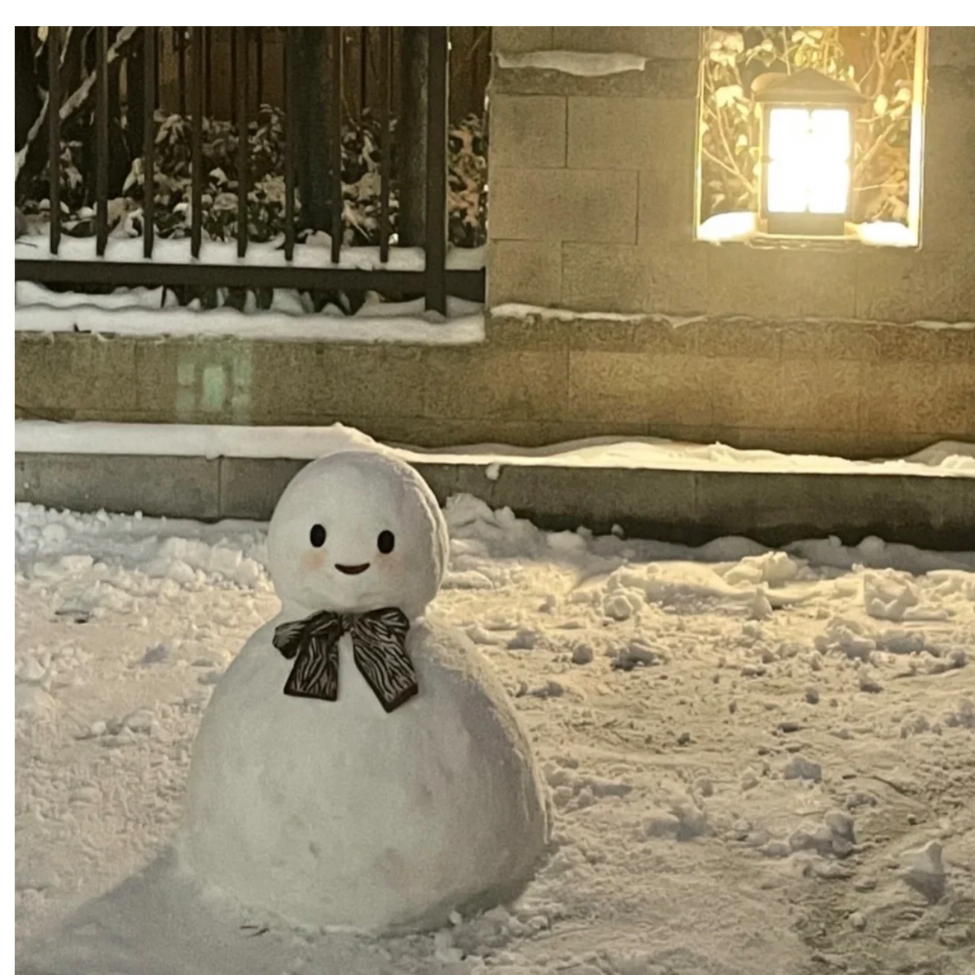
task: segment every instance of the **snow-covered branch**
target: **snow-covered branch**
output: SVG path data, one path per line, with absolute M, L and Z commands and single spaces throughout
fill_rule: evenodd
M 29 130 L 24 146 L 15 152 L 15 181 L 26 159 L 27 151 L 37 136 L 46 118 L 49 100 L 49 96 L 45 94 L 41 109 L 37 117 Z
M 97 78 L 97 70 L 87 75 L 80 86 L 68 99 L 63 102 L 60 111 L 60 117 L 63 122 L 81 106 L 87 98 Z M 113 44 L 109 47 L 107 55 L 107 63 L 111 64 L 118 56 L 120 50 L 132 37 L 138 27 L 121 27 Z
M 62 102 L 59 113 L 62 123 L 71 117 L 86 102 L 97 77 L 97 70 L 86 75 L 81 84 L 69 97 Z M 15 154 L 15 179 L 18 177 L 31 148 L 47 118 L 50 97 L 46 95 L 39 113 L 29 131 L 24 144 Z M 119 57 L 122 50 L 132 38 L 139 27 L 120 27 L 113 42 L 107 50 L 107 63 L 111 63 Z M 61 65 L 63 66 L 64 51 L 62 51 Z M 43 40 L 47 43 L 47 34 Z

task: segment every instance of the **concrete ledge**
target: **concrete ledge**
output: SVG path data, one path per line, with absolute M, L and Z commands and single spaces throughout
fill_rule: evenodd
M 893 475 L 781 474 L 605 468 L 503 467 L 495 481 L 488 478 L 483 464 L 417 463 L 442 504 L 453 494 L 470 493 L 494 507 L 507 506 L 547 530 L 573 530 L 582 525 L 602 534 L 618 523 L 628 535 L 698 545 L 717 537 L 739 534 L 773 547 L 804 538 L 836 535 L 846 544 L 856 544 L 869 535 L 930 549 L 975 550 L 975 479 Z M 305 462 L 298 460 L 19 453 L 16 457 L 15 500 L 82 511 L 105 510 L 211 521 L 227 518 L 268 520 L 283 488 Z
M 280 496 L 289 482 L 308 462 L 304 460 L 280 459 L 273 460 L 236 457 L 224 457 L 207 462 L 220 467 L 220 489 L 219 504 L 222 517 L 252 520 L 268 520 Z
M 200 457 L 181 457 L 120 455 L 52 454 L 16 453 L 15 458 L 15 500 L 86 512 L 102 509 L 115 512 L 131 513 L 138 510 L 149 516 L 182 517 L 205 521 L 219 520 L 223 516 L 220 504 L 220 463 Z

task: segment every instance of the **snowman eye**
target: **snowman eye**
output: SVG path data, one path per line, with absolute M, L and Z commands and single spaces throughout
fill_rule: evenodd
M 312 546 L 319 548 L 324 545 L 326 538 L 326 529 L 320 524 L 316 524 L 311 528 L 310 535 L 310 539 Z
M 377 540 L 377 546 L 381 554 L 388 554 L 393 551 L 395 544 L 395 537 L 393 533 L 387 529 L 379 533 Z

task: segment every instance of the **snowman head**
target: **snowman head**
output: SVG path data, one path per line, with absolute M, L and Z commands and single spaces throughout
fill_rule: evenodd
M 268 538 L 269 569 L 279 596 L 284 604 L 292 603 L 306 611 L 363 612 L 386 607 L 398 607 L 411 619 L 420 615 L 439 590 L 449 555 L 446 523 L 432 491 L 414 469 L 390 454 L 375 450 L 343 450 L 321 458 L 302 469 L 283 492 L 271 519 Z

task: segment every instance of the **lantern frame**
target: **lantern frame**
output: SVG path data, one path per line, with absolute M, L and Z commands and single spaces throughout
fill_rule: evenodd
M 760 167 L 759 172 L 759 227 L 770 236 L 845 237 L 846 223 L 852 216 L 854 182 L 855 128 L 858 108 L 868 100 L 851 84 L 833 79 L 814 69 L 806 68 L 792 74 L 764 73 L 752 82 L 752 95 L 762 110 Z M 800 108 L 811 112 L 817 109 L 836 109 L 846 111 L 849 117 L 850 135 L 849 176 L 845 209 L 841 213 L 818 213 L 807 210 L 796 212 L 770 211 L 768 204 L 769 164 L 772 160 L 769 151 L 769 141 L 772 111 L 777 108 Z

